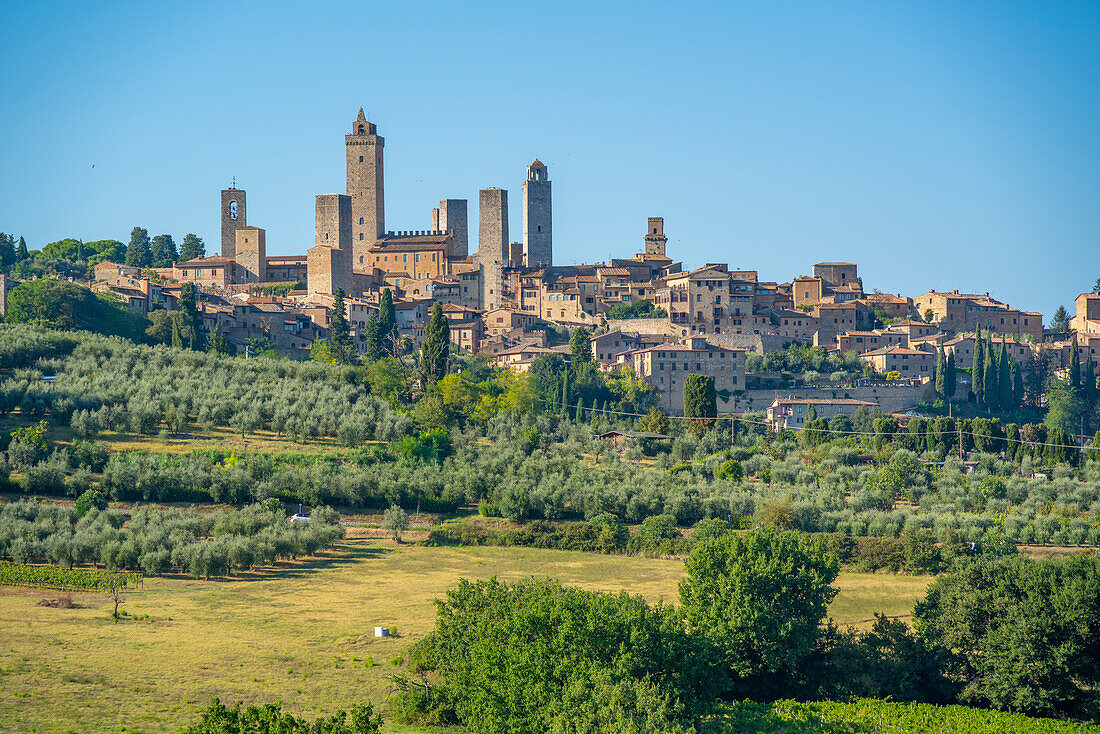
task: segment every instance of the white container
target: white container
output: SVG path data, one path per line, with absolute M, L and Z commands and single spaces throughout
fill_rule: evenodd
M 390 636 L 390 630 L 384 627 L 376 626 L 374 629 L 376 638 L 386 637 Z

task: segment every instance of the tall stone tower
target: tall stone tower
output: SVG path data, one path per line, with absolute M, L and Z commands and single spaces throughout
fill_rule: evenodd
M 481 272 L 480 287 L 480 302 L 483 309 L 487 310 L 499 307 L 503 301 L 503 267 L 509 256 L 508 209 L 507 191 L 499 188 L 491 188 L 479 191 L 479 239 L 477 257 Z
M 246 211 L 246 194 L 244 190 L 231 187 L 221 191 L 221 256 L 235 259 L 236 251 L 236 231 L 241 228 L 247 226 Z
M 648 217 L 648 224 L 647 233 L 645 237 L 645 254 L 663 257 L 666 257 L 666 248 L 667 238 L 664 234 L 663 229 L 663 217 Z
M 331 294 L 338 288 L 350 293 L 353 278 L 352 273 L 353 229 L 352 200 L 350 196 L 337 194 L 316 195 L 315 246 L 307 252 L 307 287 L 310 294 L 320 293 Z
M 464 258 L 468 256 L 468 202 L 464 199 L 447 199 L 439 201 L 438 218 L 435 229 L 445 232 L 454 230 L 454 249 L 453 256 L 457 258 Z
M 367 250 L 385 233 L 383 162 L 384 138 L 377 134 L 375 125 L 366 119 L 361 107 L 351 133 L 345 136 L 347 176 L 347 194 L 351 199 L 353 265 L 368 264 Z
M 531 267 L 546 267 L 552 265 L 552 223 L 551 184 L 546 166 L 537 159 L 527 169 L 527 176 L 523 186 L 523 254 L 524 264 Z
M 245 226 L 238 229 L 236 233 L 235 255 L 237 263 L 237 282 L 260 282 L 266 280 L 266 231 L 262 228 Z

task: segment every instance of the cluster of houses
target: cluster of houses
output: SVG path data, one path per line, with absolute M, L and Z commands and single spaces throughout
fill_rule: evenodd
M 919 383 L 933 379 L 939 348 L 954 354 L 957 366 L 967 368 L 973 355 L 975 329 L 1005 342 L 1012 356 L 1025 365 L 1045 335 L 1040 313 L 1019 310 L 988 295 L 933 291 L 914 297 L 866 291 L 856 263 L 824 262 L 812 265 L 811 274 L 780 282 L 762 280 L 757 272 L 713 262 L 690 270 L 667 256 L 663 218 L 648 218 L 642 249 L 631 258 L 568 266 L 553 264 L 550 184 L 546 166 L 537 160 L 528 167 L 523 187 L 523 242 L 512 242 L 508 234 L 507 190 L 492 187 L 479 193 L 479 239 L 476 251 L 469 253 L 466 199 L 444 199 L 432 211 L 430 230 L 385 230 L 382 184 L 382 138 L 360 112 L 344 142 L 347 148 L 347 193 L 316 196 L 316 244 L 304 255 L 267 256 L 265 229 L 247 225 L 245 191 L 233 187 L 222 191 L 222 252 L 151 272 L 107 262 L 96 265 L 93 288 L 112 291 L 137 310 L 174 309 L 183 282 L 196 284 L 203 320 L 239 347 L 265 337 L 278 352 L 303 358 L 316 338 L 326 336 L 336 291 L 341 289 L 354 343 L 364 347 L 366 320 L 378 310 L 383 289 L 391 290 L 400 334 L 418 344 L 433 304 L 442 304 L 456 349 L 484 355 L 495 365 L 524 371 L 542 354 L 569 351 L 547 333 L 584 326 L 593 333 L 593 356 L 603 370 L 630 368 L 658 391 L 665 410 L 680 411 L 684 376 L 698 372 L 714 376 L 720 410 L 733 410 L 735 395 L 746 389 L 746 356 L 797 341 L 845 354 L 853 351 L 877 373 Z M 1080 295 L 1074 322 L 1081 359 L 1096 359 L 1100 341 L 1100 295 Z M 1052 346 L 1060 363 L 1069 364 L 1067 333 Z M 625 308 L 644 300 L 651 304 L 642 310 Z

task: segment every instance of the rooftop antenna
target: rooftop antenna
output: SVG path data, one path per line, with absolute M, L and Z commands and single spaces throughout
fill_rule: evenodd
M 235 176 L 233 176 L 231 182 L 231 188 L 235 189 L 236 188 L 235 183 Z

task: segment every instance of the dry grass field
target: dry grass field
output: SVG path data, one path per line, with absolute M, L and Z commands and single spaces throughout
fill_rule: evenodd
M 181 578 L 147 579 L 144 589 L 127 593 L 122 606 L 134 620 L 114 624 L 104 595 L 74 594 L 72 610 L 38 606 L 40 599 L 59 596 L 57 591 L 0 588 L 0 732 L 175 732 L 216 694 L 226 701 L 260 702 L 281 699 L 296 713 L 328 712 L 361 701 L 382 702 L 390 690 L 384 675 L 408 646 L 430 629 L 435 614 L 432 602 L 462 577 L 516 579 L 535 574 L 591 589 L 618 590 L 674 601 L 682 562 L 519 548 L 430 548 L 352 537 L 324 558 L 234 580 L 204 581 Z M 905 616 L 930 580 L 926 577 L 843 574 L 831 613 L 839 623 L 865 622 L 876 611 Z M 398 637 L 375 640 L 372 629 L 377 625 L 395 628 Z M 387 731 L 413 731 L 388 724 Z

